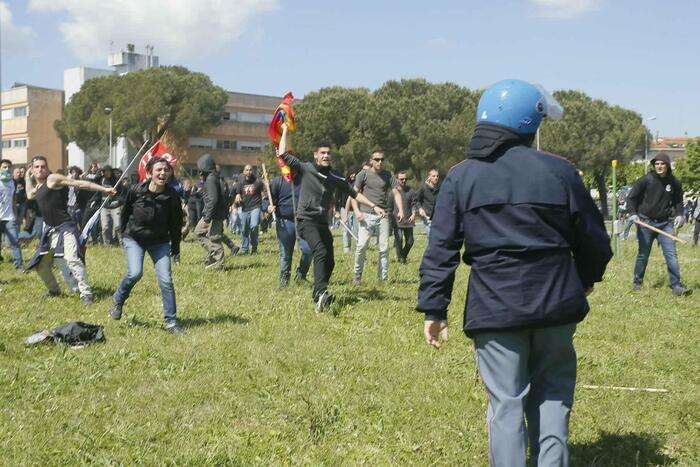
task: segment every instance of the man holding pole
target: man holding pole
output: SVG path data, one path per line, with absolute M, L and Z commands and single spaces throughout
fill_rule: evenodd
M 637 223 L 638 252 L 634 269 L 633 290 L 637 291 L 641 290 L 646 268 L 654 240 L 657 239 L 661 247 L 667 266 L 669 278 L 669 284 L 673 295 L 678 296 L 690 295 L 693 291 L 682 284 L 675 243 L 669 236 L 673 234 L 675 228 L 683 227 L 685 220 L 683 213 L 683 190 L 680 182 L 673 176 L 669 156 L 661 152 L 650 161 L 653 170 L 635 182 L 627 198 L 627 205 L 630 216 L 629 221 Z M 643 227 L 643 223 L 653 227 L 656 231 Z

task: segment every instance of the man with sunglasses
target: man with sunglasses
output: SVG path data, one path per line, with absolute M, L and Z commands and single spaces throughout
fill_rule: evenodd
M 386 282 L 388 278 L 388 257 L 390 226 L 389 218 L 375 215 L 372 210 L 364 207 L 359 207 L 356 201 L 352 201 L 353 209 L 356 213 L 359 226 L 353 274 L 353 285 L 360 285 L 369 241 L 372 235 L 378 235 L 379 251 L 378 278 L 380 282 Z M 389 195 L 393 195 L 397 211 L 396 216 L 397 223 L 403 221 L 404 215 L 404 209 L 403 200 L 398 188 L 398 182 L 389 171 L 384 169 L 385 157 L 383 151 L 375 151 L 370 160 L 371 167 L 367 170 L 362 170 L 357 176 L 355 182 L 355 189 L 364 195 L 375 205 L 385 210 L 389 209 L 390 201 Z
M 331 169 L 331 153 L 329 145 L 323 143 L 318 145 L 314 153 L 314 162 L 302 162 L 287 151 L 287 125 L 282 124 L 283 131 L 277 155 L 289 166 L 295 177 L 300 177 L 300 193 L 296 215 L 298 232 L 301 238 L 307 242 L 312 252 L 314 265 L 314 281 L 312 295 L 316 308 L 316 312 L 320 312 L 330 307 L 334 297 L 328 292 L 328 284 L 334 268 L 333 238 L 329 226 L 330 214 L 334 204 L 334 196 L 345 197 L 349 196 L 361 204 L 370 208 L 375 216 L 382 218 L 386 215 L 384 209 L 357 192 L 347 180 Z
M 93 303 L 92 291 L 87 281 L 83 252 L 79 240 L 80 233 L 77 224 L 68 211 L 69 187 L 104 193 L 110 196 L 117 196 L 116 188 L 103 186 L 83 180 L 72 179 L 60 174 L 50 174 L 46 158 L 42 156 L 35 156 L 26 174 L 26 187 L 28 200 L 36 200 L 44 225 L 38 249 L 27 266 L 28 271 L 36 266 L 38 273 L 48 290 L 47 296 L 60 296 L 60 289 L 52 272 L 53 258 L 63 259 L 71 275 L 63 274 L 71 289 L 78 288 L 82 302 L 87 305 Z
M 393 219 L 394 224 L 393 228 L 396 251 L 398 263 L 406 264 L 407 258 L 414 242 L 413 232 L 416 214 L 416 209 L 415 192 L 407 183 L 407 172 L 403 170 L 397 173 L 398 189 L 401 194 L 403 203 L 404 209 L 410 209 L 410 215 L 402 220 L 398 221 L 398 206 L 394 206 Z

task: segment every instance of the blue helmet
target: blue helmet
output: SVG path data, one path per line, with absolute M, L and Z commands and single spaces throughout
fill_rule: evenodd
M 545 116 L 558 120 L 563 114 L 563 110 L 557 101 L 539 85 L 535 85 L 519 80 L 509 79 L 495 83 L 482 94 L 477 109 L 477 123 L 487 123 L 494 124 L 509 128 L 519 134 L 526 135 L 534 134 Z

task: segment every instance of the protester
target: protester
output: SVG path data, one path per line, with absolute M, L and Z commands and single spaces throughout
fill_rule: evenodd
M 31 165 L 25 176 L 28 199 L 35 200 L 45 224 L 38 249 L 29 263 L 27 269 L 37 268 L 37 272 L 48 289 L 48 296 L 60 296 L 60 290 L 52 271 L 53 258 L 59 258 L 66 262 L 70 274 L 68 278 L 64 273 L 64 279 L 71 290 L 77 287 L 84 305 L 93 303 L 92 291 L 87 281 L 83 253 L 79 240 L 80 233 L 76 223 L 70 216 L 67 209 L 69 187 L 105 193 L 112 196 L 116 195 L 116 189 L 81 180 L 74 180 L 58 174 L 50 174 L 46 158 L 38 155 L 32 159 Z
M 100 221 L 102 233 L 102 240 L 105 245 L 111 245 L 119 243 L 121 239 L 120 215 L 122 202 L 119 197 L 111 197 L 107 202 L 100 210 Z M 107 188 L 114 188 L 118 179 L 109 165 L 102 166 L 102 175 L 99 179 L 99 184 Z
M 180 197 L 168 183 L 173 171 L 168 160 L 156 156 L 150 159 L 146 166 L 147 179 L 127 190 L 121 215 L 122 243 L 127 263 L 127 272 L 113 297 L 113 304 L 108 313 L 111 318 L 119 321 L 123 312 L 123 307 L 133 288 L 142 277 L 144 254 L 148 253 L 154 265 L 158 283 L 161 291 L 166 331 L 177 335 L 183 332 L 177 322 L 176 300 L 171 268 L 171 257 L 179 256 L 183 215 Z
M 22 228 L 23 223 L 25 222 L 27 209 L 27 202 L 26 189 L 24 177 L 24 168 L 20 167 L 21 168 L 15 168 L 13 172 L 13 179 L 15 187 L 15 201 L 17 210 L 16 217 L 16 221 L 18 230 Z
M 478 104 L 477 123 L 465 160 L 451 169 L 441 187 L 432 218 L 432 230 L 420 270 L 418 310 L 425 313 L 424 334 L 429 344 L 438 348 L 440 335 L 447 338 L 447 311 L 460 258 L 460 250 L 465 246 L 464 261 L 471 266 L 464 329 L 475 342 L 478 366 L 489 397 L 488 413 L 489 459 L 492 466 L 525 466 L 528 437 L 534 463 L 538 465 L 569 465 L 568 425 L 576 378 L 576 356 L 572 340 L 576 326 L 590 310 L 585 296 L 591 293 L 595 282 L 601 281 L 606 266 L 612 255 L 603 219 L 573 166 L 562 158 L 530 149 L 542 117 L 561 115 L 561 108 L 544 90 L 519 80 L 507 80 L 495 84 L 483 93 Z
M 669 156 L 661 152 L 650 161 L 653 170 L 635 182 L 628 196 L 628 208 L 631 223 L 640 220 L 669 234 L 673 234 L 675 228 L 682 227 L 685 223 L 685 218 L 683 214 L 683 190 L 680 182 L 673 175 Z M 646 268 L 654 240 L 657 239 L 661 247 L 667 266 L 669 278 L 669 284 L 673 295 L 678 296 L 690 295 L 693 291 L 682 284 L 675 243 L 672 239 L 637 224 L 638 252 L 634 268 L 633 285 L 633 291 L 641 290 Z
M 307 242 L 312 252 L 314 261 L 314 282 L 311 296 L 316 306 L 316 311 L 319 312 L 329 308 L 334 298 L 328 291 L 328 284 L 334 268 L 333 238 L 329 226 L 329 217 L 333 207 L 333 196 L 351 196 L 360 203 L 373 209 L 373 213 L 380 217 L 385 215 L 384 210 L 370 201 L 363 195 L 355 190 L 346 180 L 331 169 L 331 156 L 330 147 L 325 144 L 319 144 L 314 153 L 314 162 L 302 162 L 291 154 L 286 152 L 287 144 L 287 124 L 282 124 L 283 132 L 278 153 L 283 160 L 300 179 L 301 189 L 299 199 L 299 208 L 297 212 L 297 229 L 301 238 Z
M 693 247 L 697 246 L 698 242 L 698 239 L 700 235 L 700 204 L 697 198 L 695 200 L 693 213 L 691 218 L 694 220 L 693 241 Z
M 416 193 L 416 201 L 418 208 L 418 214 L 422 217 L 427 236 L 429 237 L 435 203 L 440 189 L 439 178 L 439 172 L 435 169 L 430 169 L 427 180 L 422 183 Z
M 221 178 L 212 155 L 204 154 L 197 161 L 198 169 L 202 172 L 204 179 L 203 200 L 204 204 L 202 216 L 195 228 L 194 232 L 198 240 L 206 252 L 205 269 L 223 269 L 225 258 L 222 242 L 227 244 L 234 255 L 237 249 L 224 233 L 223 223 L 228 214 L 227 189 L 225 183 Z
M 18 215 L 18 209 L 16 199 L 16 188 L 11 169 L 12 167 L 12 161 L 3 158 L 0 162 L 0 234 L 4 234 L 11 249 L 13 258 L 14 267 L 18 270 L 22 269 L 23 265 L 22 255 L 19 243 L 19 237 L 17 221 Z M 0 250 L 2 245 L 2 241 L 0 236 Z
M 401 220 L 399 220 L 398 206 L 394 206 L 392 218 L 393 222 L 393 228 L 397 261 L 404 264 L 407 262 L 407 258 L 414 243 L 413 229 L 415 224 L 416 208 L 415 192 L 407 183 L 407 172 L 402 170 L 397 173 L 396 178 L 398 185 L 398 189 L 401 195 L 405 213 L 410 212 L 410 215 L 406 216 Z
M 348 196 L 346 199 L 339 199 L 340 203 L 339 213 L 341 221 L 347 225 L 343 229 L 343 253 L 350 253 L 352 244 L 353 234 L 357 237 L 357 231 L 358 231 L 356 215 L 352 207 L 351 197 Z M 356 167 L 351 167 L 346 173 L 346 178 L 351 185 L 354 185 L 356 179 L 357 171 Z
M 375 215 L 372 210 L 365 207 L 359 207 L 354 199 L 352 203 L 358 222 L 358 237 L 355 255 L 353 278 L 353 285 L 360 285 L 369 241 L 375 232 L 378 236 L 379 250 L 378 273 L 378 280 L 385 283 L 388 279 L 390 220 L 384 216 Z M 384 169 L 385 156 L 382 151 L 375 151 L 370 161 L 370 169 L 361 171 L 357 176 L 354 185 L 355 189 L 369 199 L 372 205 L 377 206 L 386 212 L 390 207 L 390 195 L 393 195 L 397 208 L 397 221 L 403 221 L 404 213 L 404 208 L 401 194 L 397 188 L 398 183 L 391 173 Z
M 241 253 L 246 254 L 250 253 L 253 254 L 257 253 L 259 230 L 261 219 L 261 213 L 262 199 L 264 188 L 264 183 L 255 174 L 251 165 L 246 165 L 242 174 L 234 185 L 235 203 L 238 208 L 238 215 L 241 221 L 242 229 Z
M 280 268 L 279 287 L 283 288 L 287 286 L 290 278 L 294 247 L 297 240 L 297 235 L 295 221 L 295 212 L 298 206 L 301 185 L 298 177 L 293 181 L 294 197 L 292 195 L 292 185 L 281 177 L 277 177 L 270 181 L 270 191 L 272 202 L 268 209 L 269 214 L 275 212 L 276 220 L 275 226 L 279 244 Z M 299 265 L 296 270 L 295 279 L 298 282 L 306 281 L 306 276 L 311 264 L 311 250 L 307 242 L 299 238 L 299 248 L 301 253 Z M 292 205 L 293 200 L 297 203 Z

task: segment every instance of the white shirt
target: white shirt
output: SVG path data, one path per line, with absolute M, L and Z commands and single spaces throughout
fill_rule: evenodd
M 15 219 L 13 209 L 13 203 L 15 188 L 15 184 L 13 180 L 5 182 L 0 181 L 0 221 L 14 221 Z

